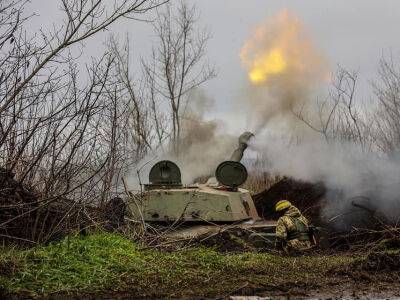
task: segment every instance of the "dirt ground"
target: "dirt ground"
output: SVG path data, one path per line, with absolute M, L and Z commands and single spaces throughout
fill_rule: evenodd
M 328 300 L 341 299 L 355 299 L 359 300 L 374 299 L 400 299 L 400 284 L 391 284 L 378 282 L 368 283 L 359 283 L 344 279 L 335 284 L 314 289 L 303 286 L 297 286 L 279 288 L 266 285 L 262 286 L 258 286 L 252 285 L 246 282 L 236 290 L 219 295 L 200 295 L 196 294 L 196 290 L 181 291 L 179 294 L 163 293 L 162 292 L 144 295 L 138 295 L 137 293 L 128 291 L 98 293 L 78 295 L 53 295 L 43 299 L 61 300 L 74 299 L 79 300 L 84 299 L 88 300 L 101 299 L 116 299 L 120 300 L 131 299 L 181 299 L 185 300 L 190 299 L 221 299 L 244 300 L 262 300 L 272 299 L 277 300 L 310 299 L 324 299 Z
M 148 290 L 139 292 L 135 287 L 121 291 L 110 291 L 70 295 L 58 294 L 48 296 L 42 299 L 52 299 L 56 300 L 67 299 L 83 299 L 87 300 L 102 299 L 215 299 L 252 300 L 280 299 L 284 300 L 295 299 L 356 299 L 360 300 L 369 299 L 400 299 L 400 278 L 399 259 L 400 255 L 398 252 L 390 254 L 383 252 L 379 255 L 374 253 L 361 261 L 356 260 L 347 266 L 339 269 L 332 269 L 322 273 L 318 281 L 308 280 L 307 275 L 302 278 L 283 280 L 281 284 L 269 283 L 255 272 L 246 274 L 232 274 L 233 285 L 226 284 L 232 289 L 216 294 L 203 293 L 194 287 L 181 289 L 178 286 L 167 291 L 157 290 Z M 210 285 L 219 283 L 210 283 Z
M 263 281 L 261 277 L 257 278 L 257 274 L 233 274 L 232 276 L 238 278 L 237 287 L 224 293 L 214 295 L 210 294 L 202 295 L 196 292 L 196 288 L 189 290 L 181 290 L 177 287 L 177 292 L 171 292 L 154 291 L 140 295 L 132 291 L 115 292 L 67 296 L 59 295 L 50 297 L 47 299 L 153 299 L 158 298 L 195 299 L 221 299 L 244 300 L 271 299 L 357 299 L 400 299 L 400 255 L 399 251 L 385 252 L 372 253 L 362 260 L 357 260 L 343 268 L 335 268 L 322 273 L 319 281 L 309 281 L 306 274 L 304 278 L 291 279 L 279 285 Z

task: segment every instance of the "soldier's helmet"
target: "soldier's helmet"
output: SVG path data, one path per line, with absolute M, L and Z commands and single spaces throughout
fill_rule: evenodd
M 281 200 L 277 202 L 275 206 L 275 211 L 277 212 L 282 211 L 290 207 L 291 205 L 290 201 L 286 200 Z

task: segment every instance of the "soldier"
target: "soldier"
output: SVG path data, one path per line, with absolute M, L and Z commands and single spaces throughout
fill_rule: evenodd
M 283 248 L 288 253 L 292 255 L 300 254 L 307 250 L 311 249 L 311 244 L 309 234 L 309 227 L 308 220 L 302 215 L 300 211 L 287 200 L 282 200 L 276 203 L 275 210 L 280 216 L 277 223 L 276 230 L 276 234 Z

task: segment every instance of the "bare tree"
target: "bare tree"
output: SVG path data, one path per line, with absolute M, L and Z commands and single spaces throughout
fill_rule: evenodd
M 127 36 L 125 43 L 120 47 L 115 37 L 112 37 L 109 42 L 109 50 L 115 55 L 116 61 L 116 76 L 121 83 L 123 88 L 127 91 L 126 98 L 128 98 L 132 106 L 131 112 L 132 126 L 131 134 L 135 145 L 138 145 L 137 153 L 141 154 L 152 147 L 152 134 L 153 130 L 152 125 L 149 119 L 150 118 L 149 113 L 151 102 L 144 93 L 145 88 L 143 82 L 134 79 L 131 73 L 131 65 L 129 57 L 130 53 L 129 46 L 130 42 Z
M 383 57 L 380 61 L 379 70 L 378 68 L 379 79 L 372 83 L 377 101 L 377 111 L 375 115 L 376 120 L 376 130 L 375 135 L 379 149 L 389 155 L 398 155 L 400 150 L 400 70 L 391 56 L 389 57 Z
M 31 64 L 30 69 L 26 70 L 26 64 L 20 64 L 19 68 L 24 68 L 23 76 L 19 77 L 18 83 L 6 92 L 6 96 L 1 99 L 0 113 L 4 111 L 29 83 L 48 65 L 52 62 L 59 63 L 65 60 L 63 53 L 73 45 L 86 40 L 92 36 L 105 29 L 121 18 L 135 18 L 136 14 L 141 14 L 160 5 L 160 1 L 152 0 L 136 1 L 122 0 L 115 0 L 112 6 L 105 1 L 99 0 L 93 1 L 71 0 L 61 0 L 66 17 L 64 24 L 48 34 L 42 33 L 43 44 L 37 45 L 31 42 L 24 40 L 25 45 L 18 45 L 17 49 L 13 49 L 9 52 L 15 51 L 20 52 L 22 47 L 26 51 L 22 57 L 23 59 L 35 58 L 34 64 Z M 18 69 L 13 73 L 19 73 Z M 12 0 L 13 5 L 12 10 L 15 7 Z M 17 56 L 18 61 L 21 57 Z
M 150 86 L 153 103 L 157 102 L 155 98 L 168 99 L 171 129 L 171 139 L 174 145 L 175 152 L 178 153 L 179 149 L 179 141 L 181 137 L 181 118 L 185 113 L 185 108 L 187 104 L 189 92 L 198 87 L 210 79 L 216 76 L 216 70 L 205 59 L 207 41 L 210 39 L 210 35 L 205 29 L 197 30 L 196 25 L 198 18 L 195 6 L 189 8 L 183 0 L 174 15 L 171 6 L 166 6 L 165 10 L 158 12 L 154 27 L 158 45 L 153 49 L 152 60 L 148 62 L 143 61 L 144 70 L 148 78 L 147 82 Z M 160 140 L 164 134 L 161 130 L 161 125 L 156 123 L 158 131 L 158 136 Z
M 326 141 L 329 142 L 333 140 L 350 141 L 360 145 L 363 149 L 370 146 L 368 129 L 373 125 L 367 123 L 364 112 L 360 103 L 357 103 L 355 98 L 358 76 L 357 71 L 349 71 L 339 65 L 328 95 L 322 100 L 317 100 L 316 105 L 317 109 L 312 109 L 312 116 L 306 117 L 307 108 L 303 106 L 299 111 L 293 111 L 295 116 L 313 130 L 323 135 Z
M 11 198 L 9 186 L 0 190 L 2 210 L 0 214 L 0 231 L 12 237 L 15 229 L 30 233 L 24 237 L 34 241 L 45 241 L 57 235 L 71 217 L 71 211 L 80 211 L 80 217 L 75 213 L 76 219 L 90 217 L 86 209 L 87 205 L 100 204 L 117 192 L 121 177 L 130 165 L 142 157 L 150 140 L 146 122 L 147 112 L 135 95 L 127 67 L 128 48 L 118 52 L 116 46 L 106 49 L 103 55 L 86 65 L 86 73 L 79 70 L 74 54 L 78 48 L 83 51 L 82 43 L 121 18 L 134 18 L 165 2 L 152 0 L 141 1 L 116 0 L 112 2 L 99 0 L 95 1 L 61 0 L 66 22 L 49 33 L 42 32 L 41 37 L 29 37 L 24 30 L 24 1 L 8 0 L 0 2 L 0 163 L 17 182 L 11 190 L 22 189 Z M 26 187 L 33 188 L 31 196 L 22 197 Z M 18 220 L 24 221 L 15 225 Z

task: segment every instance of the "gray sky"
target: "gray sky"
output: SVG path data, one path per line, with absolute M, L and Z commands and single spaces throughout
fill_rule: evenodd
M 374 78 L 379 58 L 384 54 L 392 53 L 395 58 L 400 58 L 400 1 L 395 0 L 252 0 L 187 0 L 196 4 L 201 14 L 201 23 L 209 28 L 213 36 L 208 45 L 208 56 L 211 62 L 214 62 L 218 70 L 218 77 L 203 87 L 209 97 L 213 98 L 215 102 L 215 107 L 208 117 L 221 119 L 226 122 L 230 130 L 245 129 L 246 116 L 238 115 L 238 98 L 242 97 L 247 75 L 240 62 L 239 53 L 244 42 L 250 35 L 257 25 L 276 13 L 286 9 L 298 16 L 303 22 L 307 31 L 314 39 L 315 43 L 325 54 L 328 58 L 332 67 L 339 63 L 345 67 L 359 70 L 361 79 L 360 87 L 362 91 L 361 98 L 366 99 L 371 92 L 366 82 Z M 131 35 L 135 58 L 141 56 L 145 57 L 151 47 L 153 37 L 150 24 L 128 21 L 122 21 L 111 29 L 123 37 L 127 31 Z M 57 10 L 60 1 L 54 0 L 33 0 L 29 8 L 41 16 L 31 21 L 33 31 L 40 27 L 46 27 L 59 21 L 62 15 Z M 86 54 L 95 56 L 100 53 L 101 45 L 106 35 L 87 41 Z

